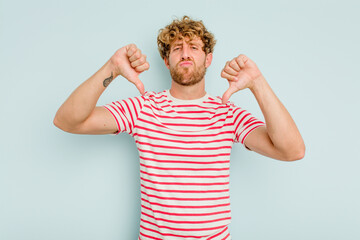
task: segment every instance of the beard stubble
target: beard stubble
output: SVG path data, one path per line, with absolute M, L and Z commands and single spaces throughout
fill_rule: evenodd
M 191 66 L 193 70 L 194 71 L 190 72 L 191 71 L 190 67 L 187 67 L 183 68 L 179 66 L 182 61 L 178 62 L 175 67 L 170 67 L 170 73 L 173 80 L 180 85 L 185 86 L 191 86 L 196 84 L 201 81 L 204 77 L 206 72 L 205 61 L 202 65 L 198 66 L 196 65 L 194 61 L 192 61 L 193 65 Z M 190 60 L 185 60 L 188 61 Z

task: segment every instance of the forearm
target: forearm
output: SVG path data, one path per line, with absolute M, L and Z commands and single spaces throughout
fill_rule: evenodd
M 295 123 L 287 110 L 277 97 L 263 76 L 262 76 L 255 80 L 253 85 L 250 89 L 254 95 L 261 109 L 265 119 L 268 134 L 274 146 L 278 152 L 282 154 L 284 158 L 302 158 L 304 153 L 305 149 L 304 143 L 300 133 L 297 128 Z
M 62 105 L 58 110 L 54 119 L 54 124 L 60 128 L 64 129 L 64 130 L 73 128 L 85 121 L 89 116 L 94 109 L 99 98 L 108 85 L 116 76 L 113 75 L 113 68 L 110 61 L 109 61 L 92 76 L 87 80 L 80 85 L 68 98 Z

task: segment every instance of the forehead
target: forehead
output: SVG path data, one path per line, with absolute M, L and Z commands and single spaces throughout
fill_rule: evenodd
M 194 44 L 198 45 L 203 46 L 204 44 L 200 37 L 196 36 L 192 39 L 191 39 L 188 37 L 184 37 L 181 39 L 174 40 L 171 44 L 171 46 L 180 45 L 184 44 L 186 42 L 188 44 Z

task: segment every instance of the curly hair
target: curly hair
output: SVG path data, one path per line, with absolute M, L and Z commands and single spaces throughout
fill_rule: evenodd
M 199 37 L 202 41 L 204 43 L 203 50 L 206 54 L 213 52 L 216 41 L 213 34 L 206 29 L 202 21 L 196 21 L 187 16 L 183 16 L 182 20 L 175 19 L 172 23 L 168 25 L 164 28 L 159 30 L 159 33 L 157 39 L 158 49 L 160 54 L 163 59 L 169 57 L 170 49 L 171 44 L 176 40 L 182 40 L 184 37 L 190 40 L 194 39 L 195 37 Z

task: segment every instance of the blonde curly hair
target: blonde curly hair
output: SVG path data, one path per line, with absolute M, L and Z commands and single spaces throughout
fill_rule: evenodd
M 196 21 L 187 16 L 183 16 L 182 20 L 175 19 L 172 23 L 168 25 L 164 28 L 159 30 L 159 33 L 157 39 L 158 49 L 160 54 L 163 59 L 169 57 L 170 49 L 171 44 L 176 40 L 181 40 L 184 38 L 189 38 L 191 40 L 198 36 L 202 41 L 204 43 L 203 50 L 206 54 L 213 52 L 216 41 L 213 34 L 208 31 L 205 27 L 202 21 Z

